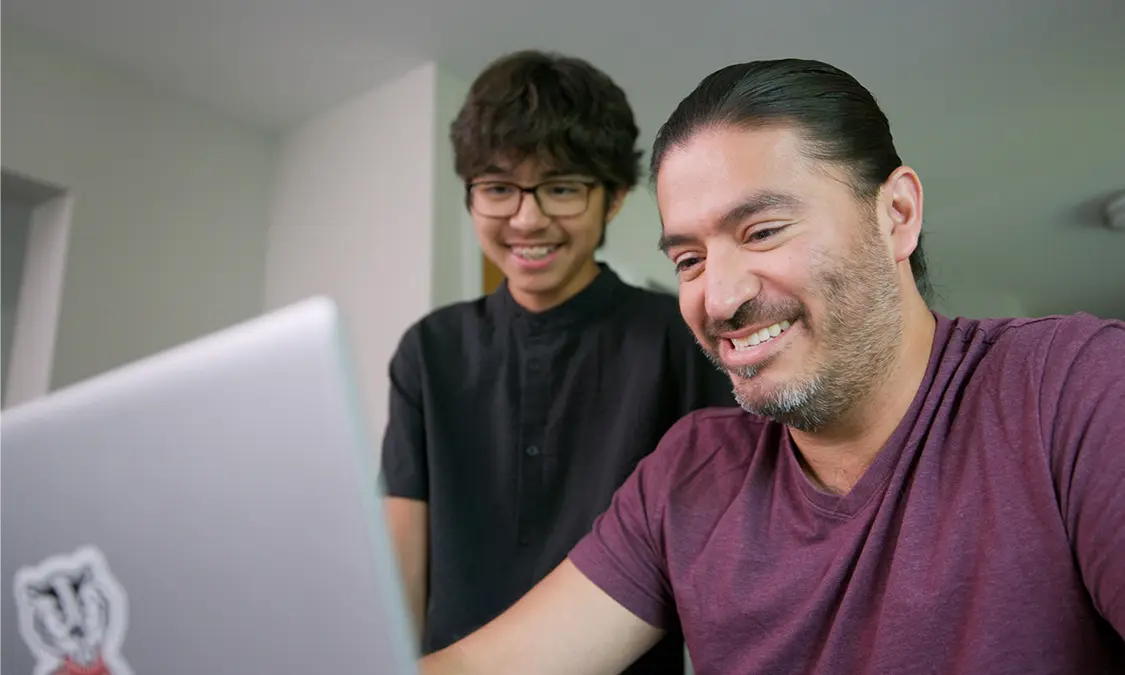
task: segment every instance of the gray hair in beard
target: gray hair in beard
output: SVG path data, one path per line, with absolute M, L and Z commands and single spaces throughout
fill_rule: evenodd
M 823 299 L 824 317 L 815 328 L 807 320 L 808 314 L 800 303 L 767 303 L 758 298 L 745 302 L 730 320 L 709 322 L 705 329 L 708 338 L 717 343 L 718 334 L 769 320 L 798 316 L 805 320 L 803 326 L 822 341 L 821 363 L 811 363 L 811 374 L 786 383 L 767 396 L 752 400 L 735 385 L 733 391 L 736 401 L 748 412 L 775 420 L 798 431 L 813 432 L 823 429 L 844 415 L 873 390 L 893 366 L 896 352 L 894 348 L 901 341 L 900 300 L 894 265 L 882 252 L 874 222 L 860 224 L 863 231 L 853 251 L 843 260 L 822 258 L 812 261 L 815 289 Z M 726 368 L 711 349 L 701 344 L 704 353 L 719 370 L 746 380 L 753 380 L 769 362 L 754 367 Z

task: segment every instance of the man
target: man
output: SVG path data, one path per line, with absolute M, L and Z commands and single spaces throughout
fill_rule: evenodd
M 490 296 L 435 311 L 406 332 L 391 364 L 390 417 L 382 453 L 388 516 L 424 652 L 442 648 L 495 618 L 559 564 L 608 506 L 614 491 L 675 421 L 695 409 L 711 405 L 735 407 L 729 380 L 707 363 L 679 315 L 674 298 L 628 286 L 593 256 L 638 175 L 637 127 L 624 93 L 604 74 L 582 60 L 538 52 L 521 52 L 499 59 L 478 76 L 451 130 L 457 172 L 465 182 L 468 205 L 483 252 L 506 275 L 506 282 Z M 673 628 L 664 642 L 638 663 L 635 672 L 683 674 L 683 640 Z
M 662 246 L 680 273 L 680 310 L 705 350 L 729 374 L 743 409 L 695 412 L 674 426 L 614 497 L 612 505 L 564 563 L 509 611 L 472 636 L 422 662 L 425 673 L 612 673 L 627 665 L 672 625 L 681 624 L 697 673 L 1008 674 L 1125 672 L 1125 323 L 1081 315 L 1028 320 L 953 320 L 931 312 L 918 288 L 924 285 L 920 235 L 923 201 L 920 180 L 897 156 L 886 119 L 869 92 L 850 76 L 824 63 L 783 59 L 730 66 L 709 76 L 680 104 L 657 137 L 651 163 L 663 225 Z

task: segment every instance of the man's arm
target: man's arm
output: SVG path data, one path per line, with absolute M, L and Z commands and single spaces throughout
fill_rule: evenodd
M 381 471 L 385 493 L 384 506 L 388 527 L 396 552 L 405 595 L 413 616 L 417 639 L 421 640 L 425 626 L 428 597 L 429 528 L 428 497 L 428 460 L 426 444 L 418 335 L 415 328 L 404 336 L 390 363 L 389 414 L 383 441 Z
M 384 508 L 390 534 L 395 548 L 406 599 L 412 613 L 416 635 L 420 640 L 424 630 L 428 597 L 428 565 L 429 541 L 428 504 L 423 501 L 398 497 L 386 497 L 384 501 Z
M 519 673 L 525 675 L 589 675 L 619 673 L 658 642 L 664 632 L 643 621 L 613 599 L 588 579 L 568 559 L 506 612 L 476 632 L 446 649 L 421 660 L 422 675 L 490 675 L 494 673 Z

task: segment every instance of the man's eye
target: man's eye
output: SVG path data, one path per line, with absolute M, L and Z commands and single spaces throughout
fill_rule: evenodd
M 759 242 L 764 241 L 775 235 L 784 229 L 783 227 L 778 227 L 776 228 L 767 228 L 756 230 L 749 235 L 748 240 L 752 242 Z
M 676 271 L 680 273 L 690 270 L 693 267 L 699 262 L 699 258 L 695 257 L 687 257 L 676 262 Z

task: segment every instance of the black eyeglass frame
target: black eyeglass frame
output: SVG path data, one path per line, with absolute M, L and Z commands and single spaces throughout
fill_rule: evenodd
M 517 214 L 522 206 L 524 194 L 531 194 L 535 199 L 540 212 L 549 217 L 576 217 L 582 215 L 589 209 L 590 199 L 595 188 L 603 183 L 603 181 L 592 179 L 556 179 L 547 180 L 528 187 L 525 187 L 510 181 L 489 180 L 475 181 L 466 183 L 466 207 L 471 211 L 485 217 L 500 218 L 509 218 Z M 587 188 L 584 206 L 579 212 L 562 215 L 549 213 L 543 206 L 543 201 L 538 192 L 539 188 L 554 184 L 581 184 Z M 482 213 L 473 210 L 473 190 L 482 185 L 504 185 L 517 191 L 518 199 L 514 200 L 514 208 L 510 213 L 503 215 L 488 213 Z

